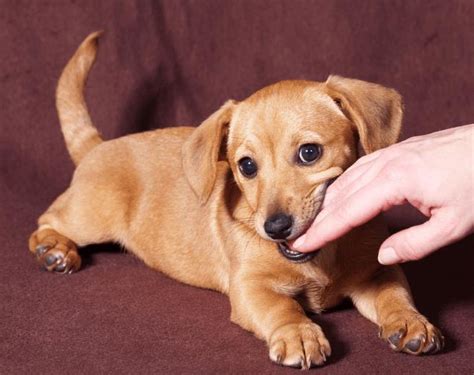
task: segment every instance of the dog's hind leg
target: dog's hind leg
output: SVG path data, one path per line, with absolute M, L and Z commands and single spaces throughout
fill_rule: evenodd
M 62 273 L 71 273 L 79 270 L 81 263 L 81 258 L 78 253 L 77 246 L 74 241 L 62 234 L 64 230 L 63 226 L 67 223 L 65 212 L 72 193 L 68 190 L 60 196 L 38 220 L 39 228 L 29 237 L 29 249 L 35 255 L 38 262 L 41 265 L 47 270 Z
M 79 270 L 81 263 L 81 258 L 78 252 L 78 246 L 85 246 L 89 244 L 104 242 L 114 240 L 106 234 L 110 232 L 111 224 L 99 204 L 93 204 L 90 194 L 82 194 L 72 186 L 58 198 L 38 220 L 38 228 L 29 238 L 29 249 L 35 256 L 39 264 L 47 270 L 62 273 L 71 273 Z

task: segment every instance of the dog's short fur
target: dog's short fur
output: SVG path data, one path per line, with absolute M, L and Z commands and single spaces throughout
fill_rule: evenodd
M 83 42 L 62 73 L 57 90 L 57 107 L 67 147 L 77 167 L 71 185 L 39 219 L 39 228 L 31 235 L 29 247 L 43 266 L 51 271 L 67 273 L 80 269 L 80 258 L 77 247 L 108 241 L 121 243 L 149 266 L 185 283 L 222 292 L 229 296 L 232 308 L 231 320 L 267 342 L 271 359 L 280 364 L 305 368 L 323 364 L 331 353 L 330 346 L 320 327 L 305 315 L 305 311 L 319 312 L 337 305 L 344 298 L 350 298 L 361 314 L 380 326 L 380 335 L 394 350 L 414 354 L 437 352 L 443 345 L 443 336 L 414 306 L 406 280 L 399 267 L 382 267 L 377 263 L 376 254 L 387 233 L 380 219 L 374 220 L 298 263 L 285 258 L 284 240 L 296 238 L 306 230 L 318 212 L 328 183 L 356 160 L 358 141 L 366 153 L 393 144 L 399 135 L 402 117 L 402 97 L 395 91 L 375 84 L 333 76 L 323 83 L 304 81 L 284 81 L 261 89 L 242 102 L 228 101 L 197 128 L 181 127 L 151 131 L 103 142 L 91 121 L 83 97 L 84 84 L 95 58 L 99 33 L 93 33 Z M 264 225 L 278 214 L 293 218 L 284 237 L 273 241 Z M 315 163 L 306 166 L 298 161 L 298 151 L 302 144 L 320 144 L 323 153 Z M 244 177 L 237 162 L 245 157 L 253 158 L 258 168 L 257 174 L 250 178 Z

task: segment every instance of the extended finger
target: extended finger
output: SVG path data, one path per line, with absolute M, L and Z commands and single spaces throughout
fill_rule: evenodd
M 324 213 L 322 219 L 318 218 L 308 230 L 301 241 L 297 241 L 293 244 L 293 248 L 302 252 L 308 252 L 321 247 L 345 234 L 355 227 L 365 223 L 390 207 L 394 205 L 402 204 L 405 198 L 397 193 L 398 188 L 390 181 L 385 180 L 379 176 L 371 183 L 358 190 L 351 195 L 347 197 L 336 206 Z

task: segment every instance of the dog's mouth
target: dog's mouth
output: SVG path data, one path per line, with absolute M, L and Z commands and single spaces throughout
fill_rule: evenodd
M 280 254 L 281 254 L 287 259 L 295 263 L 303 263 L 308 261 L 312 259 L 319 252 L 317 251 L 308 253 L 304 253 L 293 250 L 291 250 L 286 242 L 278 242 L 277 244 Z

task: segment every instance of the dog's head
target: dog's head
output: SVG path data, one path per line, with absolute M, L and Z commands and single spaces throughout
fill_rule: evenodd
M 183 146 L 183 158 L 184 168 L 188 181 L 201 202 L 206 202 L 212 191 L 216 176 L 216 165 L 221 153 L 228 162 L 236 181 L 253 213 L 256 232 L 265 239 L 279 242 L 296 238 L 310 226 L 320 208 L 328 183 L 356 160 L 358 156 L 358 140 L 366 154 L 395 143 L 400 133 L 402 116 L 402 99 L 396 91 L 378 85 L 357 80 L 333 76 L 323 83 L 304 81 L 284 81 L 261 89 L 242 102 L 229 101 L 200 125 Z

